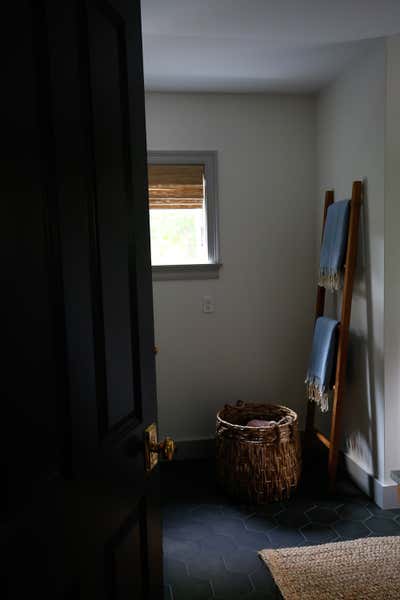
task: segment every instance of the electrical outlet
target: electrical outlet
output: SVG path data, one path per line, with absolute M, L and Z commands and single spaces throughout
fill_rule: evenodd
M 213 300 L 211 296 L 204 296 L 202 302 L 202 307 L 203 313 L 209 314 L 214 312 L 214 305 Z

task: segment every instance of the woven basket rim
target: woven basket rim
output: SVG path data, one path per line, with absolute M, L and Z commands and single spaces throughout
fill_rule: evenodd
M 297 413 L 288 407 L 282 405 L 262 403 L 244 403 L 241 405 L 226 405 L 217 412 L 217 423 L 220 423 L 228 427 L 234 428 L 238 430 L 265 430 L 290 426 L 296 423 L 298 419 Z M 228 408 L 239 410 L 244 409 L 251 410 L 252 406 L 257 408 L 266 407 L 278 409 L 282 409 L 287 413 L 286 417 L 291 419 L 281 424 L 277 422 L 269 422 L 269 424 L 264 426 L 252 426 L 237 424 L 227 421 L 220 416 L 222 412 Z

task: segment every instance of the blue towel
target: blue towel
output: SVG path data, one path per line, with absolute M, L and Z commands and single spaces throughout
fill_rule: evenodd
M 307 391 L 308 399 L 313 401 L 319 404 L 322 412 L 326 412 L 328 408 L 329 393 L 333 383 L 335 374 L 337 350 L 338 327 L 338 321 L 325 317 L 320 317 L 315 321 L 315 326 L 310 361 L 306 379 Z
M 347 243 L 350 206 L 348 199 L 340 202 L 335 202 L 329 206 L 324 231 L 320 257 L 320 266 L 318 284 L 332 291 L 340 289 L 342 285 L 342 274 L 346 251 Z

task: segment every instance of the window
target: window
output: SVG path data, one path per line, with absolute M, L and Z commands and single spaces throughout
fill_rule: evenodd
M 151 251 L 153 274 L 154 279 L 186 279 L 218 277 L 219 261 L 217 227 L 216 168 L 216 152 L 150 152 L 148 159 L 149 205 L 150 217 Z

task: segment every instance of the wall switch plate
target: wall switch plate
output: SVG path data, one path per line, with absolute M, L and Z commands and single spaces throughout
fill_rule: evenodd
M 203 313 L 209 314 L 214 312 L 214 305 L 213 300 L 211 296 L 204 296 L 202 302 L 202 307 Z

